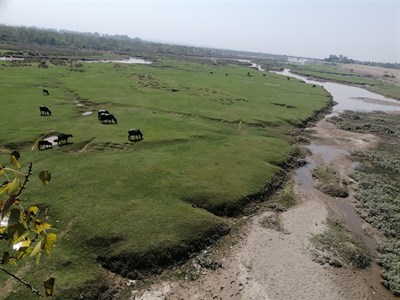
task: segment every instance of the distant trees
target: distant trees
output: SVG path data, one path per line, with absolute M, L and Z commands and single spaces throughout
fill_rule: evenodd
M 142 52 L 164 54 L 192 55 L 199 56 L 212 55 L 215 50 L 211 49 L 183 46 L 167 44 L 163 44 L 144 41 L 139 38 L 131 38 L 126 35 L 111 35 L 95 33 L 84 33 L 62 30 L 60 31 L 52 29 L 41 29 L 34 27 L 24 27 L 0 25 L 0 41 L 4 44 L 39 46 L 49 46 L 57 48 L 80 50 L 107 51 L 124 54 L 132 52 Z
M 334 55 L 332 54 L 328 56 L 330 57 L 324 59 L 325 61 L 335 63 L 345 63 L 343 64 L 351 63 L 355 63 L 365 65 L 378 66 L 388 68 L 400 69 L 400 64 L 398 63 L 384 63 L 374 62 L 368 61 L 370 62 L 361 61 L 350 59 L 345 56 L 341 55 Z
M 19 52 L 22 50 L 30 56 L 35 57 L 39 57 L 45 55 L 76 57 L 81 60 L 83 56 L 90 57 L 97 55 L 100 52 L 105 51 L 123 55 L 136 55 L 139 53 L 165 55 L 173 55 L 186 56 L 192 58 L 214 57 L 233 58 L 243 58 L 249 55 L 253 58 L 257 57 L 260 59 L 283 59 L 283 56 L 259 53 L 253 53 L 242 51 L 186 46 L 171 44 L 164 44 L 144 41 L 139 38 L 131 38 L 126 35 L 111 35 L 96 33 L 83 33 L 64 30 L 46 29 L 42 29 L 35 27 L 24 27 L 0 25 L 0 40 L 3 48 L 9 50 L 16 50 Z
M 323 59 L 326 61 L 330 62 L 347 63 L 355 63 L 356 61 L 352 59 L 347 58 L 346 56 L 340 55 L 337 56 L 332 54 L 328 56 L 330 57 Z

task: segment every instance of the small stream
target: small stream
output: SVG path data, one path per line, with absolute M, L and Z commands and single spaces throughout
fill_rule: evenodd
M 287 69 L 282 72 L 276 72 L 279 74 L 296 78 L 309 84 L 313 84 L 322 86 L 332 95 L 333 99 L 337 104 L 333 108 L 333 114 L 337 114 L 347 110 L 365 112 L 381 111 L 388 112 L 400 112 L 400 101 L 393 99 L 356 87 L 330 82 L 321 82 L 307 79 L 305 77 L 293 74 Z M 336 203 L 341 215 L 342 220 L 346 225 L 364 244 L 370 254 L 374 254 L 377 244 L 375 239 L 366 234 L 363 229 L 362 225 L 364 221 L 358 214 L 352 203 L 345 199 L 336 198 Z M 351 155 L 347 151 L 339 148 L 326 145 L 321 145 L 311 144 L 304 147 L 322 159 L 322 164 L 327 165 L 340 155 Z M 296 170 L 295 175 L 297 182 L 307 189 L 314 189 L 314 180 L 312 176 L 312 171 L 318 166 L 317 162 L 307 157 L 308 164 Z

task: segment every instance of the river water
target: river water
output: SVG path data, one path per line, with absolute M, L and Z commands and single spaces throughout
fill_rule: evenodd
M 377 94 L 361 88 L 327 81 L 325 82 L 310 80 L 305 77 L 291 73 L 289 69 L 286 69 L 282 72 L 277 72 L 275 73 L 295 78 L 303 81 L 309 84 L 313 84 L 321 86 L 325 89 L 332 95 L 333 99 L 337 104 L 333 108 L 333 113 L 340 113 L 346 111 L 346 110 L 362 112 L 368 112 L 379 111 L 400 113 L 400 101 Z
M 113 63 L 132 64 L 153 64 L 151 63 L 153 62 L 144 60 L 145 59 L 135 58 L 132 57 L 128 59 L 118 60 L 86 60 L 81 62 L 96 63 Z

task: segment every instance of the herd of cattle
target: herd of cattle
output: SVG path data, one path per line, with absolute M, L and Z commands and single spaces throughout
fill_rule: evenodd
M 113 114 L 106 110 L 98 110 L 98 120 L 103 124 L 110 124 L 114 123 L 117 124 L 117 120 Z M 143 135 L 140 129 L 135 128 L 128 130 L 128 141 L 139 141 L 143 139 Z M 56 134 L 56 138 L 54 140 L 55 143 L 60 146 L 63 145 L 68 144 L 68 138 L 73 137 L 72 134 L 58 133 L 60 134 Z M 45 139 L 41 139 L 38 143 L 38 149 L 41 150 L 51 149 L 53 147 L 53 143 Z M 40 116 L 50 116 L 52 115 L 51 111 L 48 107 L 44 106 L 40 106 Z M 49 96 L 49 91 L 44 89 L 43 90 L 43 95 Z

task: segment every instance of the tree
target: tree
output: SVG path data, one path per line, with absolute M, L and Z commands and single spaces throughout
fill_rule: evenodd
M 6 243 L 1 244 L 1 253 L 0 270 L 19 281 L 27 287 L 34 293 L 40 296 L 42 294 L 29 283 L 9 272 L 5 267 L 9 264 L 15 264 L 23 258 L 32 257 L 36 258 L 36 263 L 38 263 L 43 252 L 50 255 L 58 237 L 51 225 L 47 221 L 48 218 L 47 209 L 41 209 L 37 206 L 27 204 L 20 198 L 28 183 L 32 174 L 33 163 L 30 163 L 25 174 L 20 171 L 20 153 L 17 151 L 13 151 L 10 156 L 10 160 L 12 168 L 0 164 L 0 176 L 5 179 L 0 186 L 0 196 L 6 198 L 0 201 L 0 241 L 4 240 L 8 242 L 8 246 L 2 246 Z M 45 294 L 50 297 L 53 293 L 54 277 L 44 281 Z M 49 184 L 51 177 L 50 171 L 43 171 L 38 174 L 40 179 L 44 185 Z

